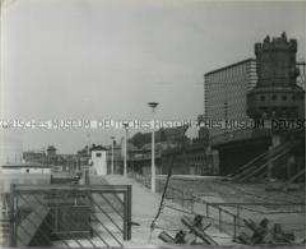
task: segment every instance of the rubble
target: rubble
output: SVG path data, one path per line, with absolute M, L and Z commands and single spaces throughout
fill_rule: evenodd
M 295 235 L 291 232 L 286 232 L 282 230 L 281 224 L 277 223 L 273 224 L 266 218 L 263 218 L 258 224 L 251 219 L 243 220 L 247 228 L 251 231 L 251 235 L 246 232 L 247 231 L 242 231 L 237 238 L 237 242 L 248 245 L 272 244 L 278 245 L 283 244 L 289 245 L 294 244 L 299 244 L 295 240 Z
M 207 245 L 218 245 L 216 241 L 213 240 L 210 236 L 205 233 L 205 230 L 209 228 L 211 225 L 210 223 L 205 226 L 203 226 L 203 216 L 199 215 L 196 215 L 193 220 L 192 220 L 184 215 L 181 219 L 182 224 L 186 226 L 189 230 L 188 232 L 181 230 L 176 233 L 175 238 L 174 238 L 166 232 L 164 231 L 161 232 L 158 237 L 160 239 L 167 243 L 178 244 L 194 245 L 198 244 Z M 202 243 L 198 243 L 197 240 L 198 238 L 201 239 Z

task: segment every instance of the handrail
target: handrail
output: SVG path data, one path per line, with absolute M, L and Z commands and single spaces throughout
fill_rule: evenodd
M 290 151 L 293 147 L 297 145 L 297 142 L 293 143 L 291 142 L 287 142 L 283 144 L 278 146 L 271 151 L 268 151 L 262 154 L 250 162 L 243 166 L 242 167 L 242 172 L 240 169 L 240 172 L 231 179 L 234 180 L 242 180 L 238 178 L 244 177 L 242 178 L 246 177 L 245 175 L 251 172 L 255 166 L 256 165 L 250 166 L 261 160 L 269 160 L 274 161 L 279 158 L 279 153 L 283 154 L 282 155 Z
M 305 169 L 303 169 L 300 171 L 290 179 L 288 181 L 286 184 L 287 186 L 295 181 L 296 179 L 304 174 L 305 174 Z

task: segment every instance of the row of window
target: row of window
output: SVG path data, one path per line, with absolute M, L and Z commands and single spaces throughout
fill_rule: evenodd
M 278 100 L 278 95 L 272 95 L 271 100 L 275 101 Z M 288 99 L 288 96 L 286 95 L 282 95 L 281 98 L 284 102 L 285 101 Z M 266 99 L 266 96 L 262 96 L 264 95 L 260 96 L 260 100 L 263 101 L 267 100 Z M 294 101 L 299 98 L 297 96 L 293 96 L 290 98 Z M 301 101 L 303 98 L 303 96 L 300 96 Z
M 282 112 L 288 112 L 294 114 L 296 114 L 298 110 L 298 108 L 296 107 L 280 107 L 276 108 L 274 107 L 271 111 L 273 112 L 271 113 L 276 113 L 281 111 Z M 258 109 L 265 112 L 269 112 L 270 108 L 266 107 L 261 107 Z
M 204 156 L 202 155 L 198 155 L 200 156 L 189 157 L 188 160 L 190 161 L 199 162 L 204 161 Z

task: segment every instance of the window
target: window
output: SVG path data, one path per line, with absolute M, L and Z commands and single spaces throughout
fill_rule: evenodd
M 265 101 L 265 96 L 260 96 L 260 100 L 263 101 Z
M 101 157 L 103 155 L 100 153 L 96 153 L 96 157 Z
M 272 98 L 272 100 L 277 100 L 277 95 L 273 95 Z
M 283 101 L 286 101 L 287 100 L 287 96 L 285 95 L 283 95 L 282 98 Z

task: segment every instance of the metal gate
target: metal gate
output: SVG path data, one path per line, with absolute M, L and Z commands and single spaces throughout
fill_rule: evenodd
M 123 241 L 131 239 L 131 185 L 100 185 L 78 186 L 74 185 L 70 186 L 66 185 L 11 185 L 10 216 L 10 246 L 53 246 L 81 248 L 88 247 L 104 247 L 123 246 Z

